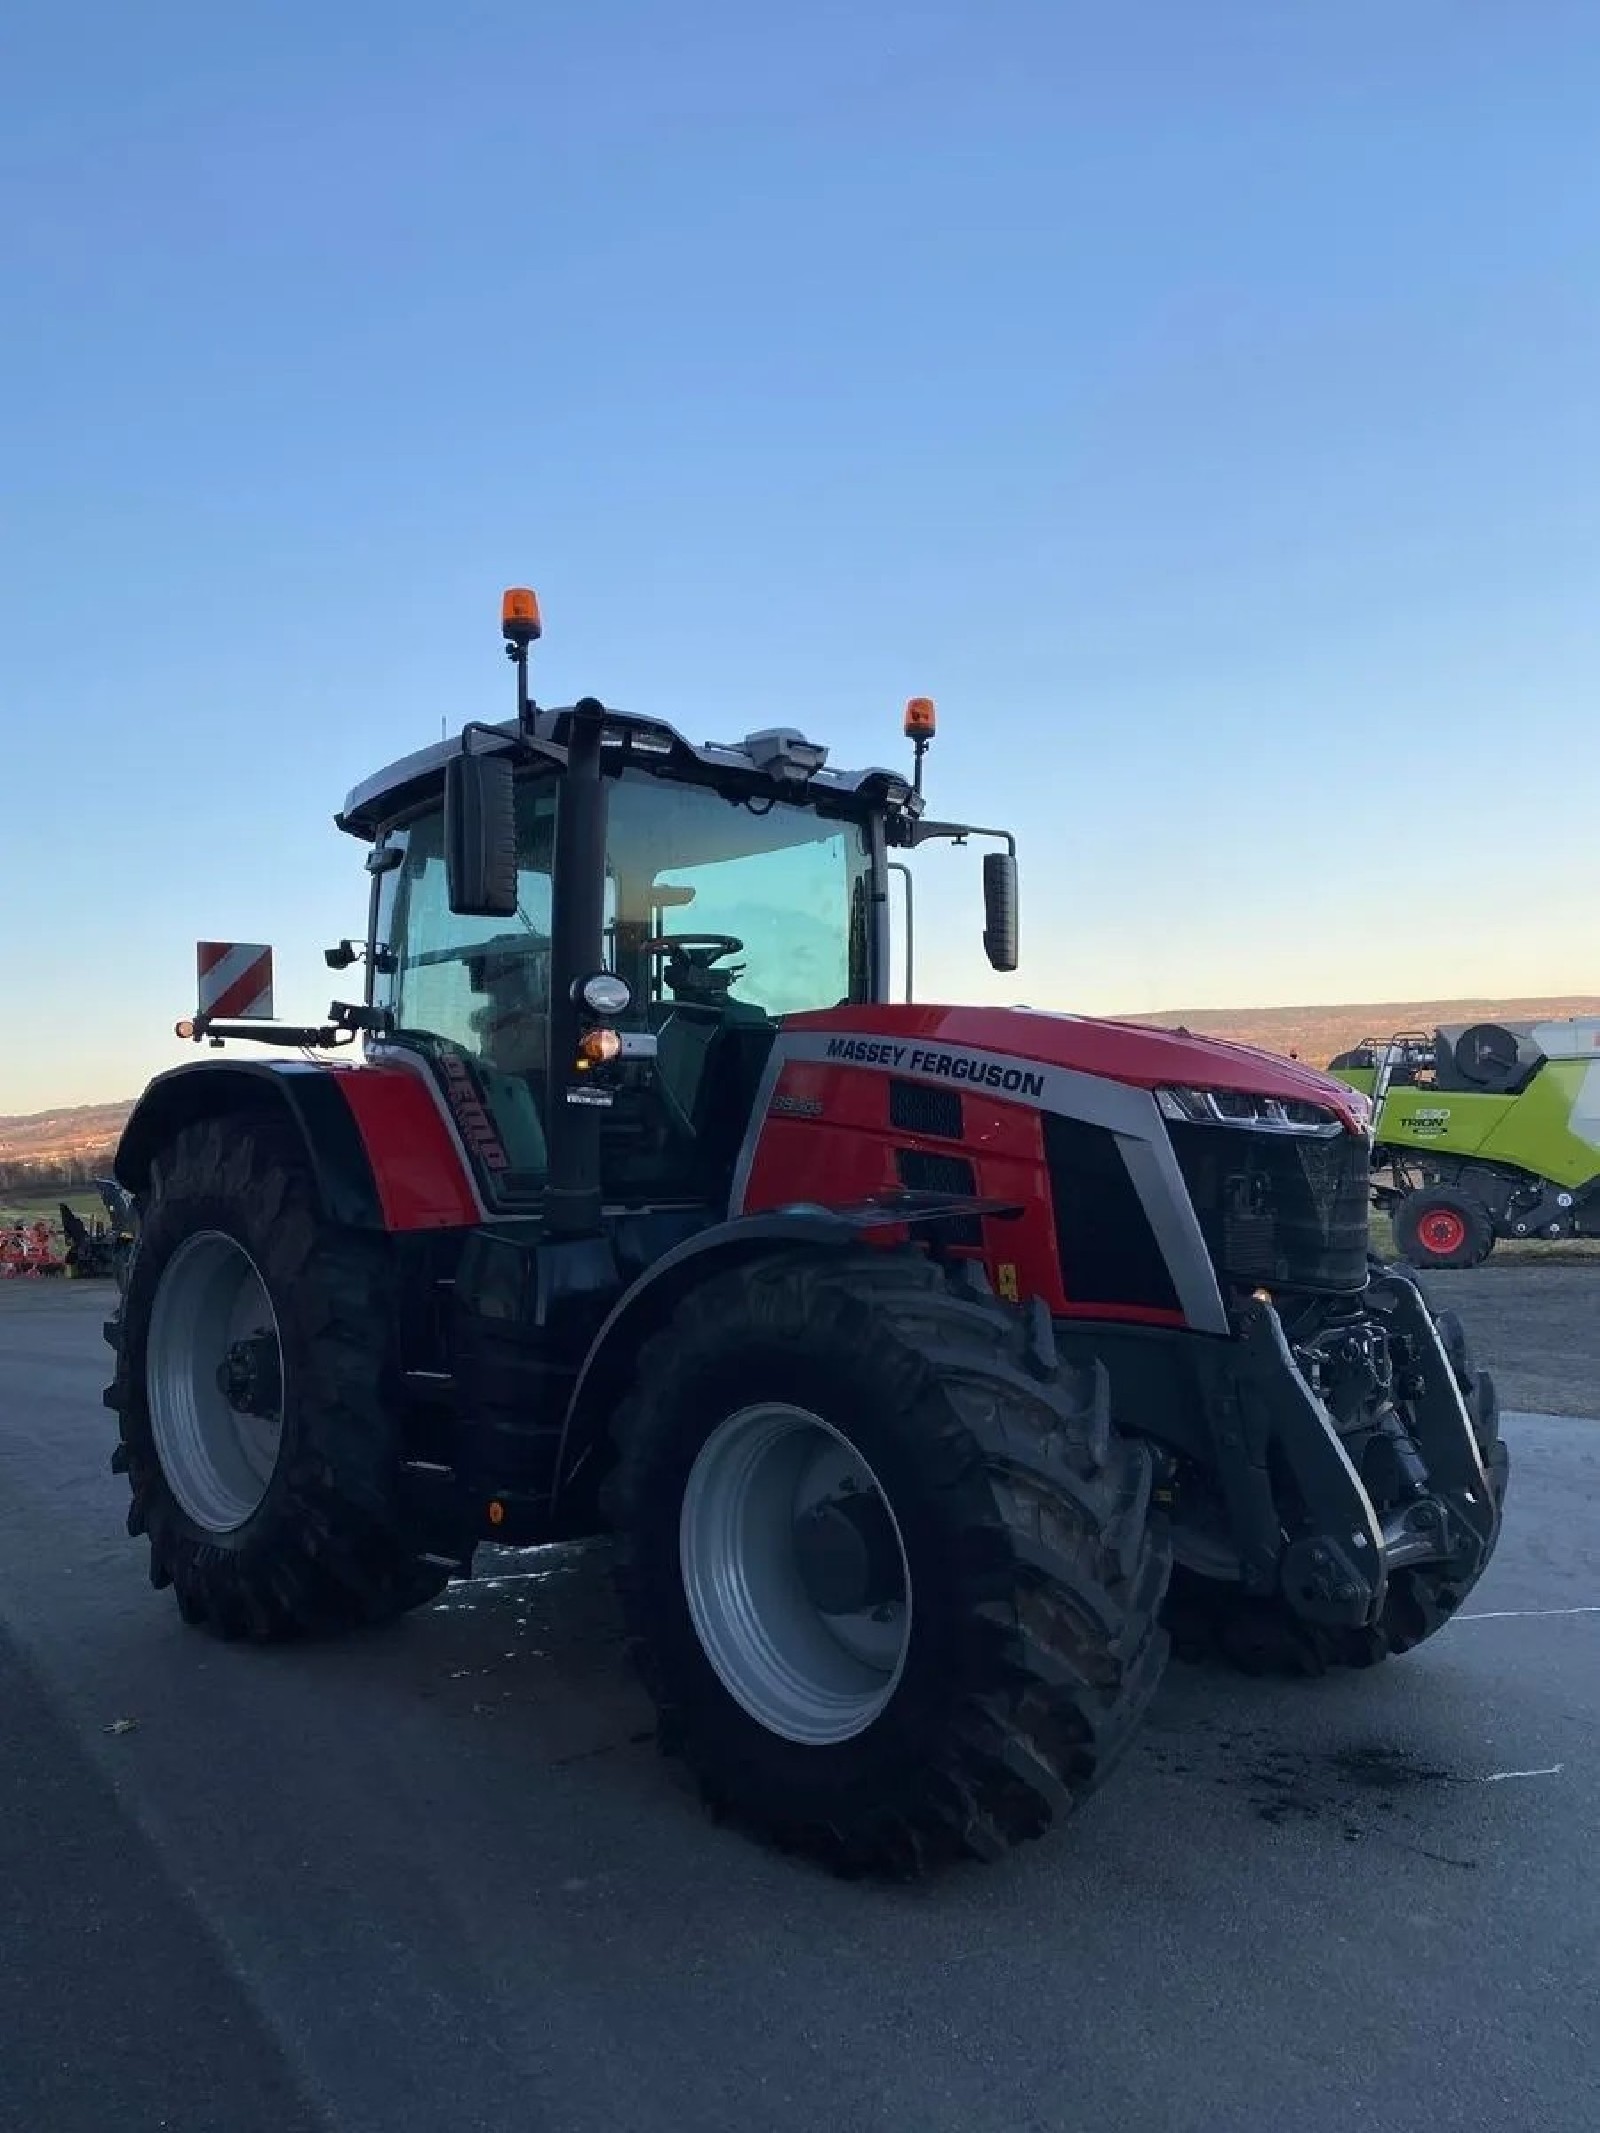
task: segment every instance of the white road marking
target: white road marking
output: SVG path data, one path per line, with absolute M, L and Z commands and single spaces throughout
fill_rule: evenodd
M 1485 1775 L 1479 1782 L 1492 1783 L 1510 1780 L 1541 1777 L 1559 1774 L 1565 1766 L 1559 1764 L 1537 1769 L 1504 1771 Z
M 555 1565 L 547 1569 L 533 1572 L 492 1574 L 459 1581 L 461 1585 L 483 1586 L 492 1589 L 517 1582 L 545 1581 L 564 1574 L 571 1574 L 570 1566 Z
M 1600 1615 L 1600 1605 L 1583 1605 L 1570 1607 L 1541 1609 L 1490 1611 L 1458 1614 L 1454 1619 L 1459 1622 L 1546 1618 L 1588 1615 Z

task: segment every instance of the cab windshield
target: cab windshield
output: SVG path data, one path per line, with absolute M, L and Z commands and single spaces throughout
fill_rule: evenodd
M 675 993 L 671 954 L 648 944 L 699 936 L 702 947 L 688 951 L 716 981 L 708 992 L 774 1017 L 868 998 L 866 907 L 867 843 L 861 824 L 777 799 L 739 804 L 704 786 L 669 783 L 632 768 L 611 788 L 607 856 L 607 944 L 610 966 L 630 982 L 636 1002 L 658 1002 Z

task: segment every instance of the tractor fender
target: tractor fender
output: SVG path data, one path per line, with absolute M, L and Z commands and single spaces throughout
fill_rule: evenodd
M 861 1242 L 863 1225 L 852 1210 L 834 1210 L 819 1204 L 732 1218 L 704 1229 L 667 1251 L 623 1294 L 602 1323 L 580 1368 L 564 1417 L 556 1464 L 552 1510 L 580 1487 L 584 1493 L 598 1480 L 596 1453 L 604 1448 L 608 1421 L 633 1374 L 641 1346 L 664 1324 L 684 1295 L 698 1283 L 734 1263 L 767 1252 L 807 1249 L 830 1251 Z
M 290 1123 L 305 1151 L 323 1216 L 332 1223 L 366 1229 L 387 1227 L 372 1164 L 354 1113 L 340 1085 L 344 1075 L 303 1061 L 235 1060 L 179 1066 L 154 1078 L 145 1089 L 123 1129 L 112 1166 L 116 1183 L 136 1196 L 147 1186 L 153 1159 L 184 1127 L 235 1111 L 269 1111 Z

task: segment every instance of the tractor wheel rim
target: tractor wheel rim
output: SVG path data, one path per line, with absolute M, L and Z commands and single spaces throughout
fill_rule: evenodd
M 688 1477 L 680 1513 L 680 1571 L 693 1627 L 706 1657 L 727 1693 L 767 1731 L 808 1746 L 835 1746 L 864 1732 L 883 1713 L 899 1686 L 911 1640 L 912 1584 L 903 1537 L 886 1490 L 849 1438 L 807 1408 L 766 1402 L 729 1415 L 705 1440 Z M 848 1498 L 880 1532 L 880 1584 L 868 1606 L 825 1613 L 805 1575 L 801 1522 L 823 1518 Z
M 162 1272 L 152 1307 L 146 1350 L 146 1393 L 155 1447 L 165 1479 L 181 1508 L 198 1527 L 218 1535 L 237 1531 L 261 1508 L 276 1469 L 283 1441 L 283 1350 L 276 1315 L 258 1267 L 237 1240 L 219 1231 L 201 1231 L 184 1240 Z M 260 1370 L 275 1371 L 275 1387 L 263 1386 L 265 1414 L 240 1408 L 220 1381 L 234 1358 L 248 1350 Z
M 1440 1255 L 1447 1254 L 1460 1248 L 1466 1239 L 1466 1222 L 1455 1210 L 1441 1208 L 1431 1211 L 1424 1219 L 1421 1225 L 1422 1240 L 1428 1249 Z

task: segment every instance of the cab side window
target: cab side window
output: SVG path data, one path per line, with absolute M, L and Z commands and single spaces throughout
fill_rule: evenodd
M 527 1198 L 542 1190 L 548 1170 L 545 1117 L 551 942 L 554 785 L 547 780 L 525 780 L 518 791 L 519 908 L 514 921 L 460 916 L 449 910 L 441 812 L 431 812 L 410 823 L 385 930 L 395 965 L 387 994 L 399 1035 L 424 1047 L 444 1071 L 447 1096 L 462 1064 L 490 1110 L 507 1162 L 494 1181 L 509 1197 Z

